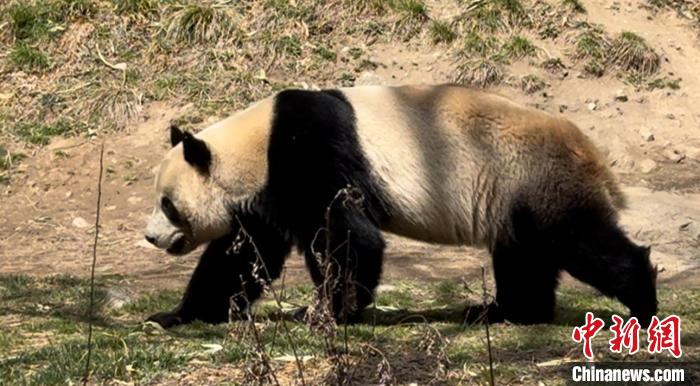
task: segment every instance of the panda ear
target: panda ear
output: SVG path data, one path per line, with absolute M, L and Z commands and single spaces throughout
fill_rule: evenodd
M 170 138 L 171 146 L 173 147 L 182 142 L 184 135 L 183 131 L 180 130 L 175 124 L 171 124 L 170 129 Z
M 212 157 L 210 150 L 204 141 L 195 137 L 189 132 L 184 132 L 182 137 L 184 157 L 187 162 L 204 174 L 209 174 Z

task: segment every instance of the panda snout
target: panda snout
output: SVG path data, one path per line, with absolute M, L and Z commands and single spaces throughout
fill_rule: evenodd
M 147 234 L 146 233 L 145 238 L 147 241 L 155 246 L 157 241 L 157 238 L 153 236 Z

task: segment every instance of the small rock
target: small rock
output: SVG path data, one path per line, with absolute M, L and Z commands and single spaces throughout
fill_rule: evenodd
M 639 162 L 638 165 L 639 171 L 646 174 L 649 173 L 655 169 L 657 165 L 655 161 L 652 160 L 647 158 Z
M 559 112 L 562 113 L 566 111 L 567 109 L 568 111 L 568 106 L 563 104 L 559 106 Z
M 645 130 L 640 133 L 642 137 L 645 141 L 650 142 L 655 140 L 655 138 L 654 134 L 649 131 Z
M 90 226 L 88 222 L 84 219 L 80 217 L 75 217 L 72 222 L 72 226 L 78 228 L 86 228 Z
M 72 191 L 68 191 L 68 193 L 67 191 L 64 197 L 66 198 L 64 199 L 69 199 L 71 198 L 73 194 Z
M 127 200 L 129 203 L 134 204 L 141 202 L 143 200 L 142 197 L 134 196 L 132 196 L 127 199 Z
M 675 118 L 676 118 L 674 114 L 669 113 L 665 115 L 666 118 L 671 120 L 675 120 Z
M 387 292 L 396 290 L 396 286 L 387 284 L 380 284 L 376 289 L 377 292 Z
M 669 149 L 671 148 L 667 149 L 663 152 L 664 156 L 673 162 L 678 163 L 682 161 L 685 157 L 686 156 L 679 151 L 675 149 Z
M 628 96 L 624 93 L 624 91 L 620 89 L 615 93 L 615 95 L 614 99 L 617 101 L 623 102 L 627 102 L 629 100 Z
M 122 287 L 117 288 L 113 287 L 107 290 L 104 296 L 104 306 L 109 309 L 114 309 L 114 310 L 122 308 L 125 305 L 131 302 L 134 298 L 134 293 Z
M 111 211 L 116 210 L 117 206 L 115 205 L 109 205 L 111 206 L 107 206 L 104 208 L 108 211 Z
M 595 102 L 591 102 L 587 104 L 587 108 L 591 111 L 593 111 L 597 110 L 598 107 L 596 103 Z

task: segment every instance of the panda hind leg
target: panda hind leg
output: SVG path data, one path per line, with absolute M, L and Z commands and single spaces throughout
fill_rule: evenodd
M 180 304 L 173 310 L 154 314 L 147 319 L 167 328 L 197 320 L 213 324 L 227 322 L 232 302 L 241 311 L 245 310 L 248 306 L 260 297 L 264 289 L 264 285 L 279 277 L 282 271 L 286 257 L 289 253 L 291 245 L 280 233 L 256 217 L 248 216 L 239 219 L 250 236 L 236 251 L 232 248 L 239 230 L 235 228 L 232 233 L 210 243 L 202 255 L 190 279 Z

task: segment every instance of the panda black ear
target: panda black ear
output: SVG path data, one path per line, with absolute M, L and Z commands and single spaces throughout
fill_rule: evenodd
M 209 174 L 209 169 L 211 164 L 212 156 L 208 147 L 204 141 L 195 137 L 187 131 L 183 133 L 183 139 L 182 137 L 184 157 L 187 162 L 204 174 Z
M 184 135 L 183 131 L 180 130 L 175 124 L 171 124 L 170 129 L 170 138 L 171 146 L 173 147 L 182 142 Z

